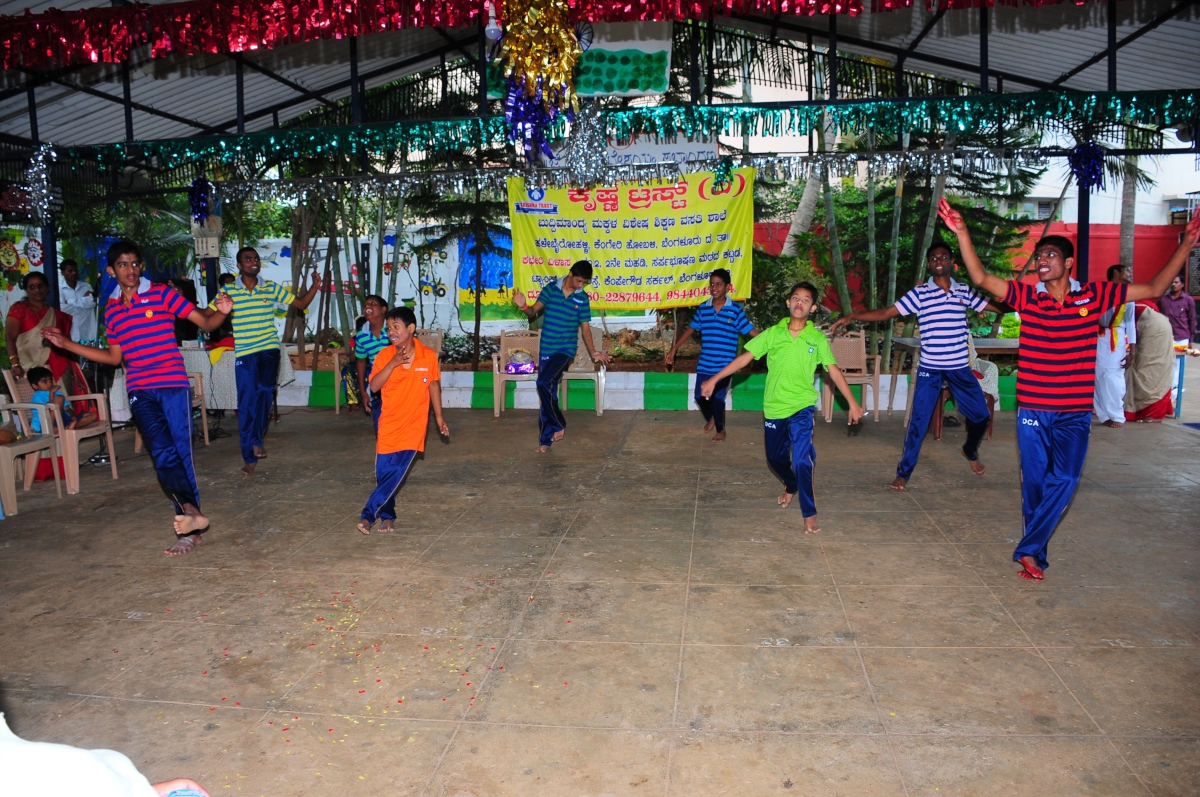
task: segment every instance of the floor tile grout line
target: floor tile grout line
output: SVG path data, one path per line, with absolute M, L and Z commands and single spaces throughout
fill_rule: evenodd
M 874 706 L 879 724 L 904 795 L 909 795 L 906 779 L 891 737 L 890 729 L 883 715 L 883 710 L 879 703 L 875 688 L 872 681 L 855 632 L 830 561 L 823 548 L 821 554 L 828 571 L 843 614 L 843 618 L 851 635 L 851 639 L 855 652 L 865 683 L 866 688 Z
M 703 465 L 697 469 L 697 479 L 694 497 L 692 531 L 689 547 L 689 557 L 684 594 L 684 604 L 682 614 L 674 698 L 668 738 L 668 747 L 665 767 L 664 786 L 664 797 L 670 797 L 673 765 L 677 739 L 679 735 L 678 722 L 679 699 L 683 676 L 683 668 L 690 599 L 691 582 L 695 545 L 695 537 L 699 511 L 700 493 L 702 483 Z
M 563 530 L 554 549 L 547 558 L 538 579 L 531 588 L 531 596 L 510 624 L 509 632 L 498 647 L 490 664 L 485 670 L 475 694 L 480 695 L 484 693 L 488 686 L 496 666 L 509 644 L 521 627 L 528 612 L 529 605 L 533 603 L 538 589 L 545 579 L 556 554 L 581 514 L 586 503 L 581 502 L 575 509 L 575 514 Z M 460 731 L 474 705 L 473 698 L 459 717 L 451 734 L 420 791 L 420 795 L 427 794 L 442 765 L 456 742 Z M 601 479 L 607 467 L 607 462 L 596 475 L 597 480 Z M 515 460 L 510 469 L 515 469 L 517 463 Z
M 1105 739 L 1112 750 L 1125 765 L 1128 770 L 1147 793 L 1154 794 L 1149 786 L 1131 765 L 1125 755 L 1119 750 L 1106 731 L 1082 702 L 1055 667 L 1046 657 L 1042 650 L 1034 641 L 1022 624 L 1018 622 L 1006 604 L 1001 600 L 992 587 L 967 560 L 958 546 L 951 542 L 939 523 L 922 507 L 928 519 L 946 538 L 948 543 L 987 589 L 992 598 L 1027 641 L 1031 649 L 1058 681 L 1070 697 Z

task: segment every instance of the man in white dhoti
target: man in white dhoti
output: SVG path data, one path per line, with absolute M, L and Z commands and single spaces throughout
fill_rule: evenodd
M 1101 423 L 1112 428 L 1121 428 L 1125 419 L 1124 399 L 1126 388 L 1125 370 L 1129 355 L 1129 348 L 1136 344 L 1137 339 L 1135 314 L 1132 302 L 1104 312 L 1099 321 L 1096 363 L 1096 381 L 1094 411 Z M 1115 265 L 1108 268 L 1107 277 L 1109 281 L 1131 282 L 1130 268 L 1120 265 Z

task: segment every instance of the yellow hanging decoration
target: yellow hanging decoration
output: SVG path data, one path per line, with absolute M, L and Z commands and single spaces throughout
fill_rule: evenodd
M 505 75 L 523 84 L 526 96 L 535 97 L 539 92 L 546 107 L 577 108 L 577 101 L 574 91 L 574 69 L 582 53 L 575 33 L 569 21 L 569 3 L 565 0 L 501 0 L 505 27 L 501 45 L 501 56 L 505 62 Z

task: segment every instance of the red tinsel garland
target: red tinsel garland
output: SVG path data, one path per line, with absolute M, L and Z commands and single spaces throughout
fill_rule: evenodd
M 0 69 L 41 68 L 92 63 L 118 63 L 127 60 L 130 50 L 149 43 L 152 57 L 243 52 L 317 40 L 358 36 L 374 32 L 436 26 L 452 28 L 474 25 L 484 8 L 483 0 L 192 0 L 152 6 L 142 4 L 0 17 Z M 598 22 L 707 19 L 710 13 L 720 16 L 751 14 L 763 16 L 843 13 L 855 16 L 863 10 L 862 0 L 571 0 L 572 20 Z M 927 9 L 940 3 L 952 9 L 994 4 L 1042 6 L 1071 1 L 1080 6 L 1088 0 L 925 0 Z M 879 12 L 912 6 L 914 0 L 872 0 L 872 10 Z

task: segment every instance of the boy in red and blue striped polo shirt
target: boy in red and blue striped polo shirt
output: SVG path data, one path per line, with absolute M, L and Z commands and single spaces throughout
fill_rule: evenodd
M 1021 467 L 1024 533 L 1012 557 L 1023 566 L 1019 573 L 1026 580 L 1042 580 L 1047 565 L 1047 544 L 1071 501 L 1079 481 L 1087 451 L 1094 397 L 1097 322 L 1104 312 L 1129 302 L 1161 296 L 1200 238 L 1200 213 L 1189 223 L 1178 248 L 1150 283 L 1097 282 L 1081 284 L 1069 276 L 1074 263 L 1074 246 L 1062 236 L 1046 236 L 1037 243 L 1034 254 L 1038 285 L 1006 280 L 987 273 L 975 252 L 963 217 L 942 198 L 938 214 L 958 238 L 963 258 L 972 281 L 1015 309 L 1021 316 L 1017 389 L 1018 410 L 1017 437 Z
M 217 301 L 217 312 L 208 317 L 175 290 L 143 279 L 140 249 L 130 241 L 114 243 L 107 252 L 108 272 L 119 284 L 107 300 L 104 318 L 109 349 L 105 350 L 79 345 L 52 328 L 42 332 L 51 344 L 101 364 L 118 366 L 124 361 L 126 369 L 126 386 L 133 418 L 149 450 L 162 487 L 174 502 L 176 542 L 164 552 L 168 557 L 188 553 L 200 542 L 200 535 L 209 525 L 209 520 L 200 512 L 198 491 L 192 461 L 192 414 L 190 386 L 182 357 L 175 342 L 174 318 L 185 318 L 207 332 L 218 328 L 232 309 L 232 301 L 223 292 Z

